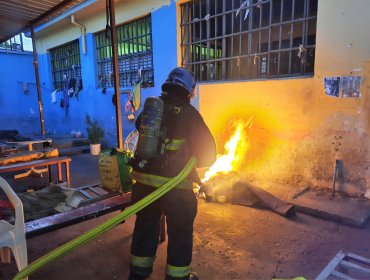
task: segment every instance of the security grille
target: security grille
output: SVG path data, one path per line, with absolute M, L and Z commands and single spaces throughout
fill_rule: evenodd
M 154 77 L 152 53 L 152 43 L 151 16 L 149 15 L 145 17 L 122 25 L 116 28 L 117 34 L 118 62 L 120 87 L 127 87 L 131 86 L 136 82 L 142 80 L 141 87 L 154 87 Z M 100 87 L 105 88 L 114 86 L 113 71 L 111 46 L 111 42 L 105 31 L 96 34 L 96 40 L 98 67 L 98 77 L 100 81 Z
M 194 73 L 198 81 L 227 80 L 240 80 L 310 75 L 314 73 L 315 44 L 316 36 L 317 4 L 318 0 L 195 0 L 181 5 L 181 33 L 182 65 Z
M 50 51 L 52 70 L 53 82 L 54 88 L 60 91 L 64 89 L 70 79 L 74 79 L 81 78 L 81 68 L 80 57 L 79 42 L 80 41 L 76 40 L 49 50 Z

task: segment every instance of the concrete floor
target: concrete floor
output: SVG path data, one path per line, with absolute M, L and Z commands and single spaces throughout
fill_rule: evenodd
M 356 228 L 298 213 L 295 217 L 288 219 L 268 210 L 258 209 L 228 204 L 212 203 L 199 199 L 197 217 L 195 222 L 193 260 L 192 266 L 202 279 L 208 280 L 229 279 L 265 279 L 282 278 L 286 279 L 301 276 L 313 280 L 339 251 L 351 252 L 370 259 L 370 248 L 368 244 L 370 233 L 369 222 L 362 229 Z M 72 252 L 47 265 L 34 274 L 28 279 L 50 280 L 67 280 L 91 279 L 102 280 L 127 278 L 129 265 L 131 237 L 135 218 L 131 217 L 125 222 Z M 28 239 L 28 248 L 29 262 L 33 261 L 117 214 L 117 212 L 49 233 Z M 73 187 L 97 183 L 99 179 L 97 158 L 86 154 L 72 156 L 71 172 Z M 166 259 L 166 241 L 159 246 L 153 274 L 151 280 L 164 279 Z M 10 264 L 0 264 L 0 280 L 12 279 L 17 270 L 14 262 Z M 20 188 L 22 183 L 18 181 L 13 185 Z

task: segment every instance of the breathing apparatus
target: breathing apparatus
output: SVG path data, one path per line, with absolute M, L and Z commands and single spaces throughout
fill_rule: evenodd
M 163 141 L 165 137 L 165 133 L 162 122 L 163 120 L 164 103 L 162 99 L 158 97 L 148 97 L 145 102 L 141 116 L 141 120 L 139 130 L 139 135 L 136 153 L 139 160 L 140 158 L 139 167 L 143 168 L 148 161 L 153 158 L 163 154 Z M 177 91 L 187 95 L 189 99 L 193 96 L 196 83 L 192 74 L 183 68 L 177 67 L 171 71 L 162 86 L 162 90 L 165 92 Z

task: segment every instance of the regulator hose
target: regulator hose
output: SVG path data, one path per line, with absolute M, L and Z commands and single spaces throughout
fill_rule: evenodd
M 124 221 L 124 220 L 133 215 L 158 199 L 175 187 L 181 182 L 186 179 L 196 164 L 196 159 L 192 157 L 178 175 L 172 178 L 167 182 L 156 190 L 147 196 L 118 214 L 118 215 L 88 231 L 85 233 L 43 256 L 16 274 L 13 280 L 21 280 L 32 274 L 45 265 L 70 252 L 76 248 L 84 244 Z

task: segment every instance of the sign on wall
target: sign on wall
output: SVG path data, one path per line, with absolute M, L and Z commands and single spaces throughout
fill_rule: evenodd
M 338 97 L 360 97 L 361 93 L 360 94 L 361 80 L 361 76 L 344 76 L 342 77 L 325 77 L 324 80 L 324 86 L 326 95 Z

